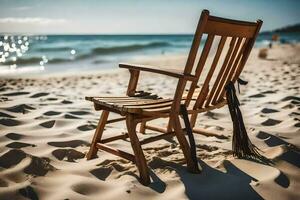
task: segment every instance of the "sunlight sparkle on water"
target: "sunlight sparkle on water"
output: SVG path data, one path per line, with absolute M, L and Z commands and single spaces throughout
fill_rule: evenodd
M 10 47 L 8 43 L 4 43 L 4 51 L 8 51 Z

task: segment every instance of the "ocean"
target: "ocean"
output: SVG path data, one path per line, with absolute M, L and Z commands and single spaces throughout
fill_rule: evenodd
M 118 62 L 125 62 L 136 57 L 161 55 L 184 54 L 188 54 L 192 41 L 194 35 L 29 35 L 0 35 L 0 76 L 19 76 L 29 74 L 45 74 L 65 72 L 73 72 L 77 73 L 98 70 L 112 69 L 118 67 Z M 280 34 L 281 42 L 294 43 L 300 41 L 300 34 L 290 33 Z M 255 45 L 261 47 L 269 45 L 271 33 L 266 33 L 259 36 Z

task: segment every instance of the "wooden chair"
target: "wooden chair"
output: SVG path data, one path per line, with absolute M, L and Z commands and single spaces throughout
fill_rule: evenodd
M 150 183 L 150 179 L 146 160 L 143 152 L 141 146 L 148 143 L 171 136 L 176 136 L 183 152 L 187 165 L 189 171 L 195 173 L 199 172 L 197 161 L 193 158 L 190 146 L 184 135 L 184 130 L 180 123 L 180 116 L 184 114 L 183 110 L 187 109 L 187 113 L 191 115 L 190 121 L 194 132 L 197 132 L 195 124 L 198 113 L 203 112 L 224 106 L 226 103 L 224 86 L 230 81 L 236 82 L 246 62 L 262 24 L 260 20 L 254 23 L 221 18 L 209 15 L 209 11 L 204 10 L 201 15 L 192 44 L 186 65 L 183 71 L 173 70 L 168 70 L 155 67 L 132 64 L 119 64 L 119 67 L 128 69 L 130 73 L 130 78 L 126 96 L 110 97 L 86 97 L 86 99 L 94 103 L 95 110 L 103 110 L 91 144 L 90 150 L 87 155 L 87 159 L 91 159 L 95 157 L 98 149 L 100 149 L 129 160 L 135 163 L 140 173 L 141 182 L 146 185 Z M 169 99 L 159 98 L 155 95 L 144 92 L 136 92 L 139 75 L 141 71 L 161 74 L 178 79 L 174 97 Z M 128 134 L 102 139 L 103 130 L 106 124 L 120 121 L 126 120 Z M 221 37 L 213 60 L 202 86 L 198 87 L 199 78 L 203 70 L 214 39 L 217 35 Z M 111 147 L 105 144 L 114 141 L 129 138 L 134 154 L 134 155 L 128 153 Z M 141 123 L 140 132 L 144 133 L 146 129 L 149 129 L 164 133 L 141 141 L 137 137 L 136 127 L 138 123 Z M 164 117 L 169 119 L 169 124 L 166 128 L 148 125 L 145 123 L 151 120 Z M 230 44 L 223 62 L 220 69 L 216 70 L 217 65 L 226 40 L 230 40 Z M 205 43 L 198 62 L 196 62 L 196 59 L 201 40 L 203 35 L 207 35 Z M 124 117 L 108 120 L 109 112 L 117 113 Z M 216 78 L 214 82 L 211 81 L 214 73 L 216 73 Z M 190 128 L 188 123 L 185 123 L 186 129 Z M 188 119 L 186 114 L 185 119 Z

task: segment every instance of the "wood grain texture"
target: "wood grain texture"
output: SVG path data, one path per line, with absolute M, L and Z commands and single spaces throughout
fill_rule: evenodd
M 119 66 L 121 68 L 126 68 L 132 70 L 145 71 L 154 73 L 161 74 L 173 77 L 180 78 L 188 80 L 196 80 L 196 77 L 192 75 L 188 74 L 184 74 L 184 72 L 180 70 L 167 68 L 167 69 L 160 68 L 160 67 L 144 65 L 134 64 L 124 63 L 120 63 Z

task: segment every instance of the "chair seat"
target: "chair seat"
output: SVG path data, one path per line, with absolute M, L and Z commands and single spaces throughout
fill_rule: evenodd
M 122 115 L 126 115 L 128 113 L 145 115 L 150 116 L 165 115 L 170 112 L 172 103 L 173 103 L 173 99 L 167 98 L 162 98 L 157 95 L 142 91 L 137 91 L 134 96 L 112 96 L 90 97 L 85 97 L 85 99 L 94 103 L 95 110 L 109 110 L 118 113 Z M 220 104 L 214 105 L 210 105 L 204 108 L 200 108 L 197 110 L 193 110 L 193 106 L 200 92 L 200 88 L 196 88 L 193 95 L 189 106 L 187 109 L 189 113 L 193 113 L 193 111 L 198 112 L 202 112 L 213 109 L 213 108 L 220 107 L 224 105 L 224 100 Z M 185 91 L 182 100 L 182 104 L 185 101 L 188 91 Z
M 149 93 L 140 92 L 133 96 L 112 96 L 90 97 L 86 97 L 85 99 L 94 103 L 95 110 L 107 110 L 118 113 L 122 115 L 125 115 L 129 113 L 145 115 L 149 116 L 166 115 L 170 112 L 173 100 L 169 98 L 161 98 L 156 95 Z M 193 95 L 190 105 L 187 109 L 190 114 L 194 112 L 198 113 L 207 111 L 212 109 L 221 107 L 226 104 L 226 100 L 224 99 L 220 102 L 214 105 L 210 105 L 206 107 L 200 108 L 197 110 L 192 109 L 196 99 Z M 184 103 L 186 96 L 187 92 L 185 92 L 182 99 L 182 103 Z M 199 93 L 196 88 L 195 94 Z
M 118 113 L 122 115 L 126 115 L 126 113 L 130 113 L 148 115 L 150 116 L 169 113 L 173 100 L 171 99 L 166 99 L 160 98 L 155 95 L 147 94 L 149 95 L 145 95 L 125 96 L 118 96 L 112 97 L 114 96 L 91 97 L 87 97 L 85 99 L 93 102 L 96 110 L 107 109 L 114 112 Z

